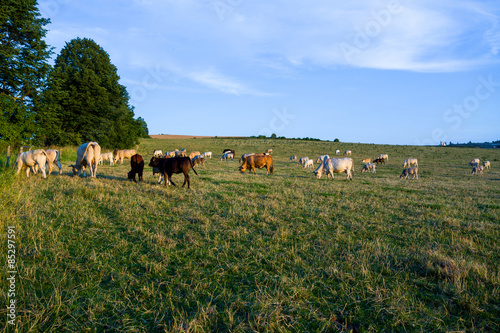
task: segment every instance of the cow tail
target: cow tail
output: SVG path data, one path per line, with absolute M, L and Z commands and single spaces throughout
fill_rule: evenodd
M 196 175 L 198 175 L 195 169 L 194 170 L 194 165 L 191 159 L 190 160 L 189 158 L 192 169 Z
M 270 170 L 270 174 L 273 174 L 274 169 L 273 162 L 271 162 Z
M 81 163 L 85 157 L 88 151 L 89 146 L 92 146 L 90 145 L 94 146 L 93 142 L 89 142 L 83 155 L 81 160 L 79 161 L 80 163 L 81 165 Z
M 49 168 L 52 168 L 52 160 L 51 162 L 45 150 L 43 149 L 41 149 L 43 153 L 46 157 L 46 160 L 49 165 Z M 45 168 L 45 165 L 44 166 Z

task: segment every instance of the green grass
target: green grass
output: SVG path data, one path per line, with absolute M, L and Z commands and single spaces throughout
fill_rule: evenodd
M 214 152 L 204 167 L 196 166 L 199 177 L 191 173 L 191 189 L 181 188 L 183 175 L 173 175 L 178 187 L 158 185 L 149 167 L 145 168 L 145 181 L 137 184 L 126 180 L 130 164 L 98 167 L 98 179 L 72 177 L 68 166 L 74 162 L 76 148 L 63 148 L 63 176 L 57 176 L 57 168 L 49 178 L 15 176 L 12 170 L 0 169 L 1 264 L 6 267 L 6 226 L 16 225 L 17 272 L 16 293 L 19 332 L 83 331 L 178 332 L 350 332 L 412 332 L 431 331 L 500 332 L 500 241 L 500 151 L 488 149 L 373 145 L 285 140 L 229 139 L 156 140 L 145 139 L 138 148 L 148 164 L 153 149 L 172 150 L 176 148 Z M 325 153 L 332 156 L 335 149 L 352 149 L 355 168 L 354 181 L 346 181 L 345 175 L 336 175 L 334 180 L 316 179 L 310 171 L 288 160 L 291 155 L 317 157 Z M 266 177 L 264 168 L 255 174 L 237 172 L 238 161 L 219 161 L 223 148 L 234 148 L 237 155 L 273 148 L 275 174 Z M 419 158 L 419 180 L 400 180 L 401 164 L 408 157 Z M 362 158 L 374 158 L 381 153 L 389 153 L 389 164 L 378 166 L 375 174 L 361 174 Z M 481 175 L 471 175 L 467 163 L 475 157 L 492 161 L 492 168 Z M 2 291 L 7 289 L 5 269 L 1 270 Z M 5 331 L 13 331 L 2 319 L 0 326 Z M 6 307 L 1 307 L 0 317 L 6 318 Z M 1 294 L 3 305 L 7 302 L 6 293 Z

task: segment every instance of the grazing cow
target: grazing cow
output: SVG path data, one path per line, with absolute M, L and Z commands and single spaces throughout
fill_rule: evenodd
M 192 160 L 193 162 L 193 166 L 195 166 L 199 164 L 202 164 L 200 165 L 205 166 L 205 159 L 204 155 L 196 155 L 198 156 L 194 156 Z
M 388 161 L 388 154 L 381 154 L 379 155 L 378 155 L 377 159 L 382 159 L 386 161 Z
M 294 155 L 290 157 L 290 161 L 296 161 L 297 160 L 297 156 L 295 155 Z
M 316 163 L 319 163 L 324 161 L 324 160 L 329 158 L 329 155 L 322 155 L 318 157 L 316 161 Z
M 210 158 L 211 160 L 212 156 L 212 152 L 204 152 L 202 155 L 206 158 Z
M 235 151 L 236 150 L 230 149 L 224 149 L 223 152 L 223 154 L 228 153 L 228 152 L 233 154 L 233 156 L 236 156 Z
M 137 173 L 139 177 L 139 181 L 143 180 L 144 161 L 141 155 L 137 154 L 136 154 L 131 157 L 131 170 L 128 174 L 128 179 L 133 179 L 135 183 L 136 181 L 136 175 Z
M 371 159 L 369 158 L 365 158 L 367 159 L 363 159 L 362 162 L 362 163 L 367 164 L 371 163 Z
M 365 164 L 361 171 L 362 173 L 371 171 L 372 173 L 376 173 L 376 164 L 374 163 L 368 163 L 366 164 Z
M 49 149 L 45 150 L 47 156 L 48 170 L 48 174 L 50 175 L 52 171 L 53 167 L 53 163 L 57 165 L 59 170 L 59 175 L 63 174 L 62 173 L 62 166 L 59 160 L 59 151 L 55 149 Z M 35 168 L 39 167 L 35 164 Z
M 351 150 L 346 150 L 344 153 L 344 155 L 350 156 L 352 154 Z
M 310 159 L 307 157 L 303 157 L 301 158 L 300 158 L 298 163 L 303 164 L 308 160 Z
M 471 174 L 482 174 L 484 170 L 484 166 L 477 166 L 473 167 Z
M 172 174 L 177 173 L 184 173 L 184 182 L 182 186 L 183 188 L 187 182 L 189 190 L 190 186 L 190 181 L 189 172 L 192 168 L 196 175 L 198 175 L 196 171 L 193 167 L 193 163 L 189 157 L 158 158 L 157 158 L 153 156 L 150 161 L 149 166 L 154 168 L 158 168 L 163 175 L 165 179 L 165 186 L 167 186 L 167 182 L 175 186 L 177 185 L 171 179 Z
M 308 160 L 304 163 L 304 168 L 313 167 L 314 163 L 313 165 L 313 160 L 310 159 Z
M 407 168 L 411 166 L 412 165 L 416 165 L 414 166 L 418 168 L 418 160 L 415 158 L 409 158 L 405 160 L 403 164 L 403 168 Z
M 416 178 L 417 180 L 418 178 L 418 167 L 412 167 L 408 168 L 405 168 L 400 176 L 400 180 L 401 179 L 404 177 L 406 179 L 410 178 L 409 177 L 409 175 L 413 175 L 412 179 Z
M 248 156 L 255 155 L 255 153 L 245 153 L 247 154 L 243 154 L 240 159 L 239 162 L 240 163 L 241 163 L 245 160 L 244 159 L 248 157 Z
M 258 154 L 256 155 L 251 155 L 244 159 L 243 164 L 238 169 L 243 173 L 248 169 L 256 174 L 256 168 L 262 169 L 265 166 L 267 170 L 266 174 L 272 174 L 274 169 L 273 164 L 273 159 L 271 155 L 265 154 Z
M 165 151 L 164 157 L 175 157 L 176 153 L 175 151 L 167 151 L 166 153 Z
M 85 168 L 88 167 L 90 171 L 91 178 L 95 178 L 96 176 L 97 167 L 100 155 L 101 148 L 97 142 L 90 142 L 82 144 L 78 149 L 77 152 L 77 157 L 75 165 L 70 165 L 72 168 L 74 176 L 78 174 L 82 169 L 85 177 Z
M 340 155 L 341 151 L 338 149 L 336 150 L 335 151 L 335 155 Z
M 156 149 L 158 150 L 154 150 L 153 152 L 153 156 L 156 157 L 162 157 L 163 153 L 162 150 Z
M 374 160 L 373 163 L 380 164 L 385 164 L 385 159 L 382 159 L 378 158 Z
M 189 158 L 192 159 L 196 156 L 202 154 L 198 151 L 194 151 L 189 154 Z
M 484 169 L 489 169 L 491 165 L 490 161 L 484 161 L 483 164 Z
M 120 159 L 120 164 L 123 164 L 123 159 L 127 158 L 128 159 L 130 158 L 137 153 L 135 149 L 125 150 L 121 150 L 115 149 L 113 152 L 113 157 L 115 165 Z
M 229 152 L 227 152 L 223 154 L 221 158 L 221 162 L 223 160 L 227 160 L 229 159 L 234 160 L 234 154 Z
M 49 168 L 52 169 L 52 162 L 48 159 L 47 154 L 44 149 L 39 149 L 35 150 L 32 150 L 18 154 L 15 162 L 17 170 L 16 173 L 19 174 L 22 169 L 26 169 L 26 174 L 28 178 L 30 170 L 31 168 L 36 175 L 37 172 L 37 167 L 39 167 L 42 173 L 42 177 L 46 180 L 46 163 L 49 163 Z
M 474 159 L 469 162 L 469 166 L 479 166 L 480 160 L 481 159 L 476 158 Z
M 113 159 L 114 159 L 112 151 L 107 153 L 102 153 L 100 156 L 99 161 L 99 165 L 102 165 L 104 160 L 109 160 L 110 164 L 110 166 L 113 166 L 114 164 Z
M 314 172 L 317 178 L 320 179 L 323 173 L 327 173 L 327 179 L 330 175 L 334 180 L 334 173 L 341 173 L 345 172 L 348 179 L 352 180 L 353 179 L 352 175 L 352 171 L 354 167 L 352 158 L 331 158 L 326 160 L 318 166 L 318 168 Z
M 272 151 L 272 149 L 267 149 L 265 153 L 268 154 L 272 154 L 273 149 Z

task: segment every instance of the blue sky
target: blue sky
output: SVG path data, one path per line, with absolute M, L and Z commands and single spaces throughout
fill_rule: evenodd
M 327 140 L 384 144 L 437 144 L 441 142 L 478 142 L 500 140 L 500 2 L 496 1 L 401 0 L 317 1 L 205 0 L 147 0 L 107 1 L 44 0 L 38 2 L 42 15 L 51 19 L 47 40 L 58 55 L 65 43 L 76 37 L 91 38 L 107 51 L 130 95 L 135 114 L 146 119 L 150 133 L 232 136 L 271 135 L 294 137 L 312 137 Z

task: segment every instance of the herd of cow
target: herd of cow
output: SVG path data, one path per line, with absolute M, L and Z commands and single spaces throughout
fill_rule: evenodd
M 97 166 L 107 160 L 113 165 L 126 159 L 131 159 L 131 170 L 128 174 L 128 178 L 135 181 L 138 174 L 139 182 L 143 180 L 144 161 L 141 155 L 137 154 L 136 150 L 115 150 L 111 153 L 101 153 L 101 148 L 97 142 L 88 142 L 83 144 L 78 148 L 76 162 L 71 166 L 74 177 L 82 171 L 85 177 L 85 169 L 89 169 L 90 177 L 96 177 Z M 164 153 L 160 150 L 155 150 L 149 164 L 153 169 L 153 175 L 159 173 L 158 184 L 164 180 L 165 185 L 170 184 L 175 185 L 171 178 L 173 174 L 184 173 L 184 179 L 183 188 L 187 184 L 190 189 L 190 180 L 189 173 L 191 169 L 198 175 L 194 167 L 199 164 L 204 165 L 206 158 L 212 158 L 212 151 L 201 154 L 197 151 L 191 152 L 188 156 L 185 149 L 177 150 Z M 18 175 L 22 169 L 26 169 L 26 174 L 28 178 L 31 170 L 35 175 L 40 168 L 43 178 L 46 178 L 46 164 L 50 175 L 55 164 L 59 167 L 59 174 L 62 174 L 62 167 L 59 161 L 59 151 L 54 149 L 38 149 L 20 153 L 15 161 Z M 314 172 L 318 180 L 323 174 L 334 179 L 334 173 L 345 173 L 348 179 L 352 180 L 354 164 L 352 158 L 348 157 L 340 158 L 331 158 L 327 155 L 320 155 L 316 161 L 319 165 Z M 256 168 L 266 168 L 266 174 L 272 174 L 274 170 L 272 154 L 272 149 L 268 149 L 264 154 L 249 153 L 241 155 L 239 170 L 243 173 L 247 170 L 256 173 Z M 407 179 L 411 176 L 418 179 L 418 160 L 414 158 L 407 158 L 403 164 L 403 171 L 400 177 Z M 361 160 L 364 164 L 361 172 L 376 172 L 376 165 L 386 163 L 389 158 L 387 154 L 381 154 L 372 162 L 370 158 Z M 485 161 L 481 167 L 479 159 L 474 159 L 468 164 L 473 167 L 472 174 L 477 174 L 490 167 L 490 161 Z M 221 160 L 234 160 L 235 154 L 234 149 L 223 149 Z M 298 163 L 303 164 L 304 168 L 313 167 L 313 161 L 307 157 L 298 158 Z M 351 150 L 346 150 L 343 155 L 351 156 Z M 297 161 L 297 156 L 291 156 L 289 161 Z M 340 156 L 340 151 L 336 149 L 335 154 Z

